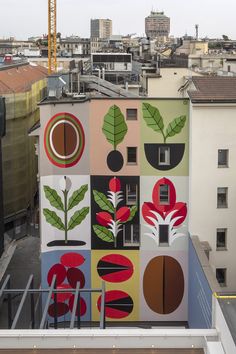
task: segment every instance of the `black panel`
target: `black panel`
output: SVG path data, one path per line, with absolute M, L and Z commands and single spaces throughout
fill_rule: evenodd
M 0 137 L 1 137 L 5 136 L 6 132 L 6 113 L 5 102 L 5 98 L 1 97 L 0 98 Z
M 102 211 L 95 201 L 94 202 L 93 190 L 97 190 L 97 191 L 101 192 L 107 196 L 107 192 L 109 191 L 109 181 L 114 177 L 110 176 L 91 176 L 91 248 L 94 249 L 139 249 L 139 246 L 123 246 L 123 233 L 121 230 L 117 237 L 117 247 L 115 248 L 113 243 L 106 242 L 102 240 L 95 234 L 93 229 L 93 225 L 99 225 L 99 224 L 96 218 L 96 214 Z M 134 224 L 138 225 L 140 224 L 139 213 L 139 200 L 140 178 L 137 176 L 117 176 L 121 183 L 121 189 L 123 193 L 123 200 L 118 204 L 118 208 L 125 206 L 131 207 L 133 205 L 127 205 L 126 200 L 126 184 L 130 184 L 134 183 L 138 185 L 137 196 L 137 206 L 138 210 L 137 210 L 136 214 L 130 223 L 130 224 Z
M 166 244 L 164 245 L 169 244 L 169 225 L 159 225 L 159 241 L 160 245 L 164 244 Z
M 168 144 L 144 144 L 145 153 L 147 161 L 148 161 L 153 168 L 164 171 L 173 169 L 174 168 L 180 163 L 184 155 L 185 148 L 185 144 L 181 143 L 177 144 L 170 144 L 166 143 Z M 165 164 L 160 164 L 159 159 L 159 148 L 161 147 L 169 147 L 170 149 L 170 155 L 169 164 L 163 165 Z

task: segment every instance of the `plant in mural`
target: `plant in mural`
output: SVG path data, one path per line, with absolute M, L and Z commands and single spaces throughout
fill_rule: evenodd
M 144 219 L 147 223 L 146 227 L 148 227 L 151 231 L 151 233 L 147 233 L 145 234 L 153 239 L 159 246 L 163 240 L 163 245 L 171 244 L 179 237 L 186 236 L 183 234 L 178 232 L 178 227 L 183 224 L 187 214 L 187 208 L 186 203 L 180 202 L 176 202 L 176 193 L 175 188 L 173 184 L 170 180 L 166 178 L 162 178 L 154 185 L 152 196 L 153 202 L 144 202 L 142 209 L 142 214 Z M 168 202 L 162 202 L 160 196 L 160 189 L 164 186 L 166 186 L 166 190 L 168 194 Z
M 148 127 L 152 129 L 156 132 L 162 135 L 163 140 L 163 144 L 145 144 L 145 151 L 146 157 L 149 163 L 155 168 L 159 170 L 169 170 L 177 166 L 181 161 L 183 157 L 185 148 L 185 144 L 181 143 L 181 144 L 177 143 L 173 144 L 167 143 L 167 139 L 171 138 L 180 133 L 184 127 L 186 122 L 186 115 L 182 115 L 174 119 L 168 125 L 166 129 L 165 127 L 163 118 L 157 107 L 145 102 L 142 106 L 143 113 L 143 117 Z
M 113 146 L 113 150 L 108 155 L 107 160 L 107 164 L 110 169 L 114 172 L 119 171 L 123 166 L 124 161 L 121 153 L 116 150 L 118 145 L 122 142 L 127 132 L 128 128 L 123 115 L 119 107 L 115 105 L 113 105 L 105 116 L 103 125 L 102 130 L 108 142 Z
M 117 247 L 117 237 L 119 233 L 122 229 L 124 224 L 132 220 L 137 212 L 137 206 L 130 207 L 125 206 L 118 208 L 119 203 L 123 200 L 123 194 L 121 190 L 121 184 L 118 178 L 115 177 L 110 180 L 109 185 L 108 197 L 104 194 L 100 192 L 95 190 L 93 191 L 94 199 L 97 204 L 103 211 L 96 214 L 96 218 L 99 224 L 100 225 L 94 225 L 93 229 L 96 235 L 102 240 L 106 242 L 113 243 L 115 248 Z
M 56 213 L 56 212 L 47 208 L 43 208 L 43 213 L 47 222 L 53 227 L 59 230 L 64 232 L 64 241 L 59 240 L 53 241 L 48 243 L 48 246 L 78 246 L 83 245 L 86 243 L 82 241 L 72 241 L 68 240 L 68 232 L 76 227 L 81 224 L 86 217 L 89 212 L 89 207 L 83 207 L 82 209 L 78 210 L 71 216 L 70 220 L 68 220 L 68 213 L 75 207 L 84 199 L 85 195 L 88 190 L 88 184 L 82 186 L 77 190 L 75 190 L 69 198 L 69 193 L 71 189 L 72 185 L 70 178 L 65 176 L 59 182 L 60 186 L 63 196 L 63 202 L 61 197 L 56 190 L 48 186 L 43 186 L 45 196 L 51 205 L 62 213 L 64 218 L 64 223 L 62 220 Z

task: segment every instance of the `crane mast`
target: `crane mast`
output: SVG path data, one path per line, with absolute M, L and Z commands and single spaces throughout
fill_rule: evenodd
M 56 16 L 56 1 L 58 0 L 48 0 L 48 73 L 50 74 L 57 71 L 57 35 Z

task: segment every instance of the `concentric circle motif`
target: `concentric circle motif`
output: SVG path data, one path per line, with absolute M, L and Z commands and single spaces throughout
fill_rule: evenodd
M 45 129 L 44 138 L 44 146 L 47 156 L 52 163 L 58 167 L 63 168 L 68 168 L 73 166 L 77 164 L 81 157 L 83 153 L 85 144 L 85 137 L 83 128 L 79 120 L 72 114 L 63 112 L 64 113 L 59 113 L 52 117 L 48 123 Z

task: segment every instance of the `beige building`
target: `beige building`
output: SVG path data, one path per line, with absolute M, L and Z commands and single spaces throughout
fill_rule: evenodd
M 110 38 L 112 34 L 112 20 L 108 19 L 91 19 L 90 37 L 93 38 Z
M 145 18 L 145 28 L 146 36 L 152 39 L 153 38 L 160 37 L 164 37 L 168 38 L 169 37 L 170 29 L 170 18 L 165 15 L 164 16 L 164 12 L 155 12 L 153 10 L 149 16 Z

